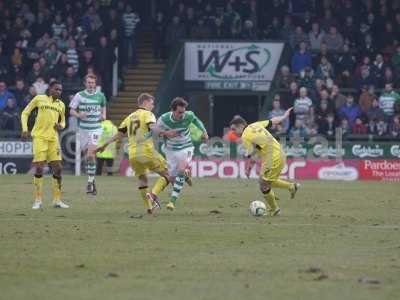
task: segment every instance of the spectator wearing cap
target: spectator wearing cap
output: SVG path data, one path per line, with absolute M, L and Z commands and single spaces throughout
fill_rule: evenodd
M 296 74 L 299 74 L 304 68 L 308 67 L 312 68 L 312 61 L 311 54 L 307 49 L 307 45 L 304 41 L 299 44 L 299 49 L 295 52 L 292 58 L 292 72 Z
M 345 119 L 348 121 L 350 127 L 354 124 L 356 118 L 360 117 L 362 112 L 361 111 L 360 107 L 355 103 L 354 104 L 354 99 L 353 95 L 349 94 L 348 94 L 346 98 L 346 103 L 341 107 L 340 108 L 338 112 L 340 118 Z

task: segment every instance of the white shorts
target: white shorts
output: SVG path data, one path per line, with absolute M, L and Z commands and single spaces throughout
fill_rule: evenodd
M 98 145 L 98 143 L 103 132 L 103 130 L 102 129 L 92 130 L 83 130 L 81 129 L 79 130 L 80 134 L 80 147 L 82 151 L 86 150 L 87 149 L 91 146 L 97 147 Z
M 194 147 L 191 147 L 176 151 L 165 149 L 165 153 L 167 161 L 168 169 L 170 176 L 177 176 L 178 174 L 178 168 L 181 162 L 185 162 L 188 164 L 192 163 L 191 162 L 193 157 Z

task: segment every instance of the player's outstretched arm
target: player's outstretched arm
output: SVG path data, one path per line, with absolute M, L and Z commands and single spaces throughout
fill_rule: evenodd
M 159 121 L 156 123 L 149 124 L 149 127 L 152 132 L 156 135 L 158 135 L 161 137 L 173 138 L 179 136 L 180 134 L 178 130 L 165 130 L 161 124 L 161 121 Z
M 209 137 L 205 127 L 202 121 L 195 115 L 194 116 L 192 123 L 199 129 L 203 132 L 202 137 L 203 140 L 206 141 L 210 138 Z
M 103 152 L 107 147 L 109 145 L 114 142 L 118 140 L 121 140 L 125 135 L 126 134 L 118 130 L 118 133 L 116 134 L 111 138 L 107 141 L 101 146 L 96 149 L 96 152 Z
M 285 112 L 282 116 L 274 117 L 270 119 L 271 123 L 275 125 L 280 123 L 289 117 L 290 114 L 293 109 L 293 107 L 290 107 L 289 109 L 285 111 Z

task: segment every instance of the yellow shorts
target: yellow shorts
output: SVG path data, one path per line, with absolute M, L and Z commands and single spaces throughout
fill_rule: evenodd
M 60 146 L 58 140 L 51 140 L 51 141 L 40 138 L 33 138 L 33 162 L 40 162 L 45 161 L 49 162 L 54 161 L 61 161 L 62 159 Z
M 266 159 L 261 161 L 261 163 L 260 178 L 266 181 L 274 181 L 278 180 L 283 169 L 286 163 L 286 159 L 285 155 L 281 155 L 281 156 L 276 158 L 272 160 L 272 163 Z
M 130 165 L 134 171 L 136 176 L 146 175 L 148 171 L 158 172 L 162 172 L 167 170 L 167 166 L 166 161 L 162 155 L 155 151 L 153 151 L 153 153 L 149 155 L 133 156 L 130 155 Z

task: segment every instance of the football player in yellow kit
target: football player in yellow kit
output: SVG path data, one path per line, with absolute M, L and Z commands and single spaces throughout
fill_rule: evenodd
M 139 190 L 140 194 L 148 213 L 151 214 L 156 206 L 160 207 L 160 203 L 158 199 L 158 194 L 169 184 L 170 180 L 165 159 L 155 148 L 152 137 L 153 129 L 155 131 L 156 119 L 152 111 L 154 107 L 154 96 L 143 92 L 138 98 L 138 109 L 125 118 L 118 129 L 119 132 L 102 146 L 97 148 L 97 152 L 102 152 L 111 143 L 128 135 L 129 151 L 129 160 L 131 166 L 139 180 Z M 148 171 L 153 171 L 161 176 L 156 182 L 150 193 L 148 189 L 148 180 L 147 175 Z M 171 131 L 156 131 L 159 134 L 171 137 L 176 136 L 179 132 L 170 130 Z
M 278 124 L 289 117 L 292 108 L 290 108 L 282 116 L 274 117 L 269 120 L 261 121 L 247 125 L 246 120 L 239 116 L 235 116 L 230 123 L 230 128 L 239 136 L 241 136 L 243 147 L 245 148 L 246 164 L 245 172 L 248 178 L 251 170 L 256 162 L 254 158 L 254 153 L 261 159 L 261 167 L 259 181 L 260 190 L 263 194 L 265 199 L 269 206 L 269 214 L 272 216 L 280 215 L 281 211 L 277 203 L 275 194 L 272 188 L 278 188 L 287 189 L 290 193 L 292 199 L 300 187 L 300 183 L 293 183 L 279 179 L 280 174 L 286 162 L 286 156 L 277 140 L 272 136 L 268 130 L 273 125 Z
M 50 165 L 53 172 L 52 188 L 53 194 L 53 204 L 55 208 L 68 208 L 69 206 L 61 201 L 61 190 L 62 176 L 61 153 L 58 135 L 58 130 L 65 128 L 65 106 L 60 98 L 62 90 L 61 84 L 55 80 L 49 86 L 48 95 L 36 95 L 21 113 L 22 133 L 22 140 L 29 138 L 28 126 L 27 124 L 30 113 L 35 109 L 39 110 L 31 133 L 33 146 L 33 164 L 35 168 L 34 180 L 35 190 L 35 197 L 32 209 L 40 209 L 42 206 L 43 182 L 43 169 L 47 161 Z

